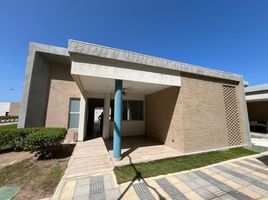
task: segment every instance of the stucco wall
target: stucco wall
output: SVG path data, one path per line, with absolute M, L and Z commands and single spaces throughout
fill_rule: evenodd
M 26 68 L 25 83 L 30 81 L 29 91 L 28 96 L 28 100 L 26 104 L 24 101 L 24 105 L 23 109 L 26 109 L 25 119 L 24 126 L 23 123 L 23 119 L 21 119 L 22 115 L 20 116 L 19 120 L 19 127 L 42 127 L 45 125 L 45 121 L 47 105 L 48 90 L 49 84 L 48 80 L 49 74 L 48 62 L 43 57 L 43 56 L 36 52 L 35 58 L 33 62 L 33 67 L 32 65 L 30 70 Z M 24 95 L 28 95 L 26 91 L 24 91 Z M 26 89 L 25 86 L 24 89 Z
M 263 122 L 268 121 L 268 101 L 262 101 L 264 102 L 259 101 L 261 102 L 248 102 L 247 104 L 249 119 L 251 121 L 258 121 Z
M 184 153 L 203 151 L 211 149 L 215 149 L 230 146 L 228 142 L 228 136 L 223 91 L 223 84 L 230 84 L 230 82 L 224 82 L 213 79 L 190 75 L 186 74 L 182 74 L 182 87 L 171 87 L 161 91 L 145 96 L 145 112 L 146 134 L 150 137 L 152 137 Z M 240 111 L 240 102 L 238 86 L 236 86 L 238 106 Z M 240 120 L 241 135 L 243 131 L 241 127 L 242 120 Z
M 56 64 L 50 64 L 49 71 L 50 71 L 49 80 L 50 85 L 49 88 L 48 103 L 46 116 L 46 120 L 45 127 L 66 127 L 67 129 L 68 124 L 69 102 L 70 98 L 74 97 L 79 99 L 81 94 L 70 73 L 70 65 Z

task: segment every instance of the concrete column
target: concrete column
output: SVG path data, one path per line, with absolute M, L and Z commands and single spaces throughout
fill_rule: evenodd
M 86 113 L 87 109 L 87 100 L 81 93 L 80 103 L 79 120 L 78 137 L 78 141 L 83 141 L 85 137 L 86 123 L 87 122 L 86 117 L 85 118 L 87 111 Z
M 105 139 L 109 139 L 109 123 L 110 107 L 110 95 L 108 92 L 105 96 L 104 101 L 103 119 L 103 138 Z
M 122 125 L 122 85 L 122 80 L 115 80 L 115 87 L 114 106 L 114 121 L 113 140 L 113 158 L 116 160 L 120 160 L 121 158 L 121 143 Z

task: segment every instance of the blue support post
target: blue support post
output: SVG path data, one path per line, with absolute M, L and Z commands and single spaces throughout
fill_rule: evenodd
M 122 80 L 115 80 L 115 87 L 114 106 L 114 121 L 113 140 L 113 158 L 117 160 L 120 160 L 121 158 L 121 142 L 122 124 L 122 84 Z

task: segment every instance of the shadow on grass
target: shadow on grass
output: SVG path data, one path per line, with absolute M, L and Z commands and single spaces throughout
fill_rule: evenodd
M 136 175 L 135 176 L 128 186 L 127 186 L 125 190 L 123 191 L 118 199 L 121 200 L 126 193 L 136 180 L 140 181 L 142 180 L 145 184 L 145 185 L 153 190 L 154 190 L 154 192 L 158 195 L 158 199 L 163 200 L 165 200 L 165 198 L 153 187 L 148 184 L 145 180 L 141 173 L 142 172 L 139 172 L 133 163 L 131 157 L 129 155 L 125 155 L 129 158 L 130 164 L 130 165 L 134 170 Z

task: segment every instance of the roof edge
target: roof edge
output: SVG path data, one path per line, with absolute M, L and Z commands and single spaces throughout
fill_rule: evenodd
M 266 84 L 261 84 L 253 86 L 246 87 L 245 90 L 246 93 L 252 92 L 263 91 L 268 90 L 268 83 Z
M 95 56 L 126 62 L 134 63 L 163 68 L 189 73 L 217 78 L 231 80 L 235 81 L 239 81 L 239 82 L 243 80 L 243 76 L 236 74 L 208 68 L 190 64 L 180 62 L 166 59 L 147 55 L 142 54 L 110 47 L 89 43 L 71 39 L 69 39 L 68 44 L 68 50 L 70 55 L 72 56 L 72 53 L 86 55 L 91 56 Z

